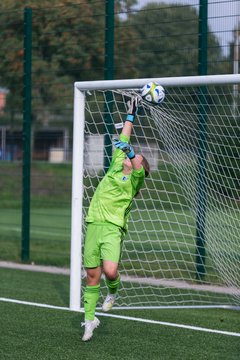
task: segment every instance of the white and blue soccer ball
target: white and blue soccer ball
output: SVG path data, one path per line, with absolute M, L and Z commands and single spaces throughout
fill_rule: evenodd
M 165 96 L 165 92 L 164 87 L 155 82 L 148 82 L 141 90 L 141 95 L 144 100 L 153 104 L 161 104 L 164 100 Z

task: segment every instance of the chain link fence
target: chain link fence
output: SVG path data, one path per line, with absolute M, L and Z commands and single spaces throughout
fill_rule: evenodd
M 24 82 L 24 63 L 25 57 L 24 40 L 27 35 L 24 26 L 24 6 L 32 10 L 31 33 L 31 70 L 32 86 L 31 137 L 30 226 L 30 250 L 29 261 L 44 264 L 63 266 L 69 266 L 72 135 L 73 85 L 74 81 L 89 80 L 100 80 L 106 78 L 106 59 L 109 49 L 106 39 L 107 32 L 114 34 L 114 44 L 112 65 L 112 76 L 116 79 L 199 75 L 199 43 L 203 34 L 199 32 L 201 22 L 200 15 L 203 1 L 194 0 L 161 2 L 157 1 L 115 1 L 114 14 L 111 25 L 108 21 L 107 6 L 110 1 L 71 1 L 67 0 L 41 1 L 25 1 L 11 0 L 0 3 L 0 51 L 1 55 L 0 70 L 0 192 L 1 196 L 0 213 L 0 260 L 21 260 L 22 222 L 22 183 L 24 176 L 22 172 L 23 150 L 23 104 Z M 238 73 L 239 29 L 239 1 L 223 1 L 209 0 L 207 10 L 207 42 L 205 46 L 207 74 Z

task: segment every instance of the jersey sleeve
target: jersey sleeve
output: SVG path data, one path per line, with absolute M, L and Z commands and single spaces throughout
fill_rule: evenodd
M 114 164 L 118 166 L 118 165 L 122 165 L 122 163 L 125 158 L 125 153 L 120 149 L 115 149 L 112 160 L 110 168 Z M 123 134 L 120 134 L 120 135 L 119 139 L 124 142 L 129 143 L 130 137 Z

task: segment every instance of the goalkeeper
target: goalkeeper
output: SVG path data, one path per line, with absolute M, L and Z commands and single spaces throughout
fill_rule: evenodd
M 84 294 L 85 330 L 82 340 L 85 341 L 90 340 L 93 334 L 93 330 L 101 323 L 95 316 L 95 310 L 100 292 L 100 282 L 102 273 L 104 273 L 108 290 L 108 294 L 102 306 L 103 311 L 108 311 L 112 309 L 120 283 L 120 277 L 118 271 L 118 266 L 121 254 L 123 236 L 127 230 L 127 224 L 133 198 L 137 195 L 144 182 L 144 178 L 149 175 L 149 164 L 143 155 L 135 153 L 133 148 L 129 143 L 134 120 L 137 110 L 139 98 L 134 96 L 128 104 L 128 114 L 119 139 L 112 142 L 116 148 L 108 171 L 98 186 L 92 199 L 90 205 L 86 219 L 87 227 L 84 250 L 84 264 L 87 274 L 87 283 Z

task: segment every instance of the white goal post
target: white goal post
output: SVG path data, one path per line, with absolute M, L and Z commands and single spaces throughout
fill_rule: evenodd
M 103 162 L 96 164 L 96 159 L 106 157 L 110 162 L 112 148 L 109 141 L 113 135 L 118 134 L 126 114 L 126 99 L 137 93 L 142 86 L 151 81 L 156 81 L 166 88 L 166 98 L 161 107 L 142 102 L 134 127 L 133 144 L 137 149 L 144 150 L 151 160 L 152 172 L 146 183 L 141 198 L 136 199 L 129 229 L 129 233 L 124 244 L 121 273 L 123 286 L 120 290 L 121 301 L 117 302 L 118 307 L 136 308 L 166 306 L 202 306 L 239 305 L 240 301 L 240 239 L 239 232 L 240 210 L 240 194 L 238 182 L 240 151 L 239 147 L 240 131 L 240 116 L 237 105 L 239 100 L 236 94 L 236 85 L 240 84 L 240 75 L 214 75 L 202 76 L 74 82 L 74 113 L 73 136 L 71 243 L 70 276 L 70 310 L 81 310 L 81 292 L 84 275 L 82 268 L 82 250 L 84 238 L 84 218 L 94 190 L 103 175 Z M 108 147 L 108 153 L 99 146 L 94 149 L 87 145 L 93 135 Z

